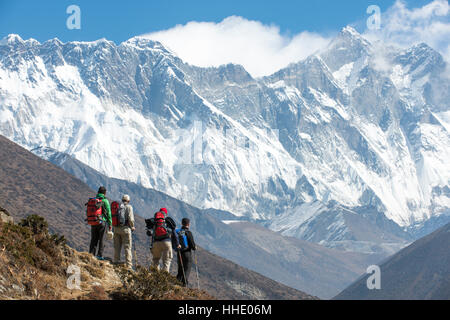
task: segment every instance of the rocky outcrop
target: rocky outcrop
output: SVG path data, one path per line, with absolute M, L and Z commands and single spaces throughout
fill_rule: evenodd
M 13 223 L 14 221 L 13 217 L 11 216 L 7 210 L 1 207 L 0 208 L 0 223 L 6 223 L 10 222 Z

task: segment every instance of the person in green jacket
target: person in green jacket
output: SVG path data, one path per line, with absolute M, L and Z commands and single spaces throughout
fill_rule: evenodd
M 112 220 L 110 204 L 106 196 L 106 188 L 102 186 L 99 189 L 96 198 L 102 200 L 102 211 L 101 224 L 96 226 L 91 226 L 91 237 L 90 248 L 89 252 L 95 256 L 100 260 L 104 260 L 103 254 L 104 246 L 103 242 L 106 229 L 107 227 L 111 232 L 112 228 Z M 98 247 L 98 252 L 96 251 Z

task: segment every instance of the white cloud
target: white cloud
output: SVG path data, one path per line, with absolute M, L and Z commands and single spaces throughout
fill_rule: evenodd
M 198 22 L 194 21 L 168 29 L 143 35 L 145 37 L 162 42 L 182 59 L 191 64 L 203 67 L 214 66 L 230 63 L 240 64 L 255 77 L 269 75 L 275 72 L 291 63 L 299 61 L 326 47 L 331 39 L 327 36 L 306 31 L 290 36 L 282 34 L 279 27 L 275 25 L 266 25 L 258 21 L 253 21 L 237 16 L 231 16 L 218 23 L 212 22 Z M 449 5 L 447 0 L 435 0 L 422 7 L 409 9 L 403 0 L 397 0 L 394 5 L 381 15 L 381 29 L 372 31 L 366 30 L 363 34 L 373 43 L 380 39 L 382 43 L 392 44 L 403 47 L 408 47 L 419 42 L 424 42 L 440 52 L 450 62 L 450 36 Z M 377 62 L 380 68 L 386 68 L 386 61 L 381 59 Z
M 450 62 L 450 7 L 447 0 L 435 0 L 422 7 L 418 8 L 409 9 L 404 1 L 397 0 L 394 5 L 381 15 L 381 29 L 366 31 L 365 35 L 370 41 L 380 40 L 386 43 L 404 47 L 409 47 L 416 43 L 423 42 L 440 52 Z
M 159 41 L 176 53 L 182 59 L 191 64 L 203 67 L 214 66 L 230 63 L 241 64 L 254 77 L 269 75 L 286 66 L 290 63 L 300 61 L 328 44 L 330 38 L 314 33 L 302 32 L 293 36 L 282 35 L 278 26 L 274 25 L 265 25 L 258 21 L 253 21 L 237 16 L 230 16 L 219 23 L 209 22 L 190 22 L 184 25 L 178 25 L 170 29 L 142 35 L 148 38 Z

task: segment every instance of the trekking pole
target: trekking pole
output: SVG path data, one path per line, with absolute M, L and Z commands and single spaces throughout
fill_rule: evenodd
M 136 241 L 135 241 L 136 239 L 133 232 L 132 230 L 133 247 L 134 256 L 135 260 L 135 268 L 137 272 L 138 263 L 137 259 L 136 246 Z
M 147 242 L 148 242 L 147 254 L 146 255 L 148 258 L 148 270 L 150 270 L 152 266 L 152 239 L 151 241 L 150 236 L 147 236 L 148 240 Z
M 181 254 L 180 250 L 178 250 L 179 257 L 183 273 L 183 277 L 185 282 L 186 287 L 187 285 L 187 280 L 185 274 L 184 267 Z
M 197 278 L 197 282 L 198 290 L 200 290 L 199 277 L 198 269 L 197 258 L 196 250 L 194 250 L 194 257 L 196 269 Z

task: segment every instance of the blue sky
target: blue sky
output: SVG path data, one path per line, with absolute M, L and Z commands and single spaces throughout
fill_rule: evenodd
M 271 1 L 251 0 L 157 0 L 112 1 L 98 0 L 62 0 L 42 1 L 20 0 L 0 0 L 0 39 L 11 33 L 19 34 L 23 39 L 33 38 L 41 42 L 57 37 L 62 41 L 90 41 L 105 38 L 118 44 L 138 35 L 159 41 L 184 61 L 194 65 L 205 67 L 233 63 L 242 65 L 252 75 L 258 77 L 271 74 L 293 62 L 297 62 L 325 48 L 343 27 L 350 25 L 370 40 L 406 48 L 419 42 L 425 42 L 439 52 L 450 62 L 450 8 L 448 0 L 278 0 Z M 81 30 L 69 30 L 65 24 L 71 14 L 65 13 L 70 5 L 77 5 L 81 11 Z M 375 30 L 367 27 L 369 16 L 366 9 L 373 4 L 380 8 L 380 27 Z
M 224 0 L 220 1 L 208 0 L 169 0 L 149 1 L 137 0 L 133 1 L 77 0 L 38 1 L 24 0 L 0 0 L 0 39 L 11 33 L 18 33 L 23 39 L 34 38 L 41 42 L 56 37 L 63 41 L 80 40 L 90 41 L 105 37 L 118 43 L 134 36 L 171 28 L 178 24 L 184 24 L 190 21 L 202 21 L 221 22 L 224 18 L 235 15 L 267 24 L 274 24 L 280 27 L 280 32 L 284 34 L 295 34 L 305 30 L 325 34 L 330 34 L 349 24 L 364 22 L 367 17 L 366 9 L 369 5 L 376 4 L 384 11 L 393 4 L 395 0 L 306 0 L 280 0 L 272 1 L 250 0 Z M 66 20 L 68 16 L 65 9 L 73 3 L 81 8 L 81 30 L 70 30 L 66 28 Z M 410 8 L 422 6 L 431 1 L 421 0 L 409 0 L 404 2 Z

